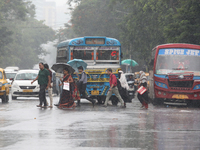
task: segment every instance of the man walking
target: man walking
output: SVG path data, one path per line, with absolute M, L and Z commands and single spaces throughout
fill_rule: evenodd
M 53 85 L 52 78 L 52 72 L 49 68 L 48 64 L 44 64 L 44 68 L 48 70 L 50 74 L 50 86 L 48 88 L 48 93 L 50 100 L 50 104 L 49 108 L 53 108 L 53 104 L 52 106 L 53 102 L 53 98 L 52 94 L 53 88 L 52 90 Z
M 36 106 L 38 107 L 42 107 L 47 108 L 46 99 L 46 94 L 45 90 L 49 88 L 51 82 L 50 78 L 50 74 L 49 71 L 44 68 L 44 64 L 43 63 L 39 63 L 39 66 L 40 70 L 38 76 L 30 83 L 33 84 L 37 79 L 38 81 L 38 83 L 40 86 L 39 96 L 40 104 Z M 44 105 L 44 106 L 41 105 L 45 104 Z
M 79 67 L 78 68 L 79 73 L 81 73 L 81 76 L 78 83 L 78 87 L 80 92 L 81 98 L 84 98 L 91 102 L 92 102 L 94 108 L 95 101 L 96 100 L 94 100 L 86 95 L 85 90 L 86 90 L 87 80 L 87 75 L 84 71 L 82 66 L 81 66 Z M 78 100 L 78 106 L 80 106 L 80 100 Z M 79 77 L 77 73 L 78 79 Z
M 112 69 L 110 68 L 107 69 L 107 73 L 110 77 L 110 81 L 109 79 L 110 84 L 110 88 L 107 94 L 105 103 L 104 103 L 103 107 L 107 107 L 107 104 L 109 100 L 113 93 L 114 93 L 116 97 L 120 100 L 121 106 L 121 108 L 124 108 L 123 100 L 120 95 L 117 87 L 117 79 L 115 75 L 113 74 L 112 73 Z

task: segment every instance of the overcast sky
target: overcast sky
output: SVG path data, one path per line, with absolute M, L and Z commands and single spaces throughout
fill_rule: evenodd
M 58 6 L 61 6 L 66 5 L 67 1 L 68 0 L 46 0 L 48 1 L 52 1 L 56 2 L 57 7 Z

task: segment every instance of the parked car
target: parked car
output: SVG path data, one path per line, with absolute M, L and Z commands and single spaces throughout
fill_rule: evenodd
M 6 70 L 19 71 L 19 67 L 15 66 L 8 66 L 10 67 L 6 67 L 5 70 Z
M 35 83 L 31 84 L 31 81 L 35 79 L 37 76 L 39 71 L 37 70 L 20 70 L 16 75 L 12 84 L 11 89 L 11 95 L 13 100 L 17 99 L 17 97 L 38 97 L 39 95 L 39 87 L 38 82 L 33 82 Z
M 8 102 L 9 100 L 9 90 L 8 81 L 6 79 L 6 75 L 4 69 L 0 68 L 0 97 L 2 100 L 2 102 Z
M 8 83 L 9 88 L 11 88 L 11 85 L 17 73 L 16 71 L 9 70 L 5 70 L 5 72 Z

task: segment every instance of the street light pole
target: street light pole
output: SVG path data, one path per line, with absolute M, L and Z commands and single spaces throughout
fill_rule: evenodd
M 130 54 L 131 65 L 130 63 L 130 73 L 132 73 L 132 62 L 131 58 L 132 58 Z

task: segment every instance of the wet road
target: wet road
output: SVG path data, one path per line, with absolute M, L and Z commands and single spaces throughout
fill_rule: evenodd
M 59 109 L 55 107 L 52 109 L 45 109 L 35 108 L 38 103 L 38 99 L 32 98 L 26 99 L 22 98 L 17 100 L 11 100 L 6 104 L 0 104 L 0 149 L 5 150 L 53 150 L 57 149 L 62 150 L 103 150 L 123 150 L 127 149 L 136 150 L 200 150 L 200 108 L 189 108 L 185 106 L 180 107 L 170 106 L 160 106 L 154 107 L 151 104 L 149 110 L 141 110 L 139 102 L 135 98 L 132 103 L 127 104 L 127 109 L 124 109 L 112 106 L 105 108 L 96 105 L 93 109 L 91 104 L 86 101 L 85 100 L 80 108 L 64 110 Z M 54 97 L 54 103 L 58 103 L 58 97 Z

